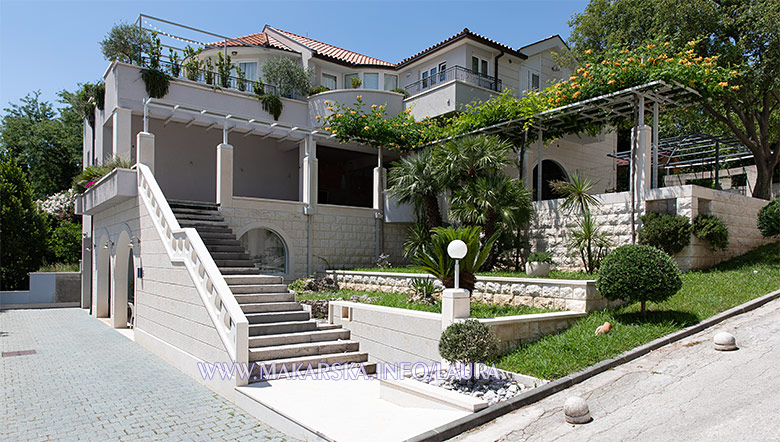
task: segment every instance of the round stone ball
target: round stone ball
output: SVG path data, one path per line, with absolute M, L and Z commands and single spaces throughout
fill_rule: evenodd
M 576 424 L 588 423 L 591 419 L 587 403 L 582 397 L 574 396 L 567 399 L 564 405 L 564 413 L 566 422 Z
M 729 351 L 737 349 L 735 337 L 731 333 L 725 332 L 718 332 L 713 338 L 713 343 L 716 350 L 723 351 Z

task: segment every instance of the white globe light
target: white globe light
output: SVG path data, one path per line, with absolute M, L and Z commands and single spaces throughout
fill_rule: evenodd
M 455 240 L 450 242 L 447 248 L 447 251 L 450 257 L 454 259 L 461 259 L 465 257 L 468 251 L 468 247 L 467 247 L 466 243 L 460 240 Z

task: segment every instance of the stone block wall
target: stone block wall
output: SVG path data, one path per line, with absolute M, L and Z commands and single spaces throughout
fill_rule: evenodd
M 544 336 L 560 332 L 566 329 L 573 323 L 586 315 L 581 312 L 562 312 L 558 313 L 552 313 L 477 319 L 490 328 L 499 340 L 499 351 L 504 354 L 518 347 L 523 343 L 535 341 Z

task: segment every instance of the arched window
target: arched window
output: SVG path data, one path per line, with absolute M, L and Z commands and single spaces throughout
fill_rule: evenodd
M 562 197 L 555 193 L 550 185 L 550 182 L 555 181 L 566 181 L 568 178 L 566 171 L 557 163 L 551 160 L 542 160 L 542 200 L 548 200 Z M 533 199 L 537 200 L 537 180 L 538 166 L 533 168 L 533 180 L 532 184 L 533 188 Z
M 250 256 L 256 267 L 265 273 L 287 273 L 287 249 L 281 237 L 276 233 L 270 230 L 263 228 L 257 228 L 247 232 L 241 236 L 240 241 L 245 250 L 249 252 Z

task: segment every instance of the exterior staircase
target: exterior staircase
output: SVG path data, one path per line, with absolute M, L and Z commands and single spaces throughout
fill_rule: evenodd
M 319 364 L 360 364 L 367 373 L 375 372 L 376 364 L 367 362 L 368 354 L 359 351 L 359 343 L 350 339 L 350 331 L 335 325 L 316 323 L 295 299 L 295 294 L 288 289 L 281 276 L 261 274 L 219 212 L 217 206 L 209 203 L 169 200 L 168 203 L 182 228 L 195 228 L 199 234 L 249 322 L 249 363 L 265 364 L 267 372 L 273 372 L 318 369 Z

